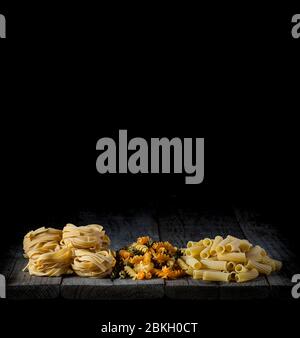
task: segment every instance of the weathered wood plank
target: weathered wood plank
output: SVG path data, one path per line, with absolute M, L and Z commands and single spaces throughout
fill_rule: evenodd
M 231 208 L 220 210 L 203 211 L 202 214 L 180 210 L 180 216 L 184 223 L 186 228 L 186 233 L 190 234 L 191 238 L 197 238 L 197 231 L 201 232 L 200 238 L 206 237 L 213 238 L 217 235 L 221 235 L 224 237 L 230 234 L 239 238 L 245 238 L 245 234 L 240 227 Z M 267 298 L 270 293 L 269 285 L 265 277 L 261 276 L 261 277 L 253 281 L 246 283 L 218 283 L 219 293 L 219 297 L 222 299 L 256 299 Z
M 164 284 L 163 280 L 157 279 L 146 281 L 135 281 L 128 279 L 123 280 L 95 279 L 75 277 L 64 277 L 61 286 L 61 295 L 65 298 L 88 299 L 133 299 L 160 298 L 164 296 Z M 115 250 L 127 245 L 135 241 L 137 237 L 148 235 L 155 240 L 159 240 L 158 226 L 152 215 L 152 211 L 133 211 L 129 210 L 121 214 L 115 213 L 99 214 L 89 211 L 80 213 L 79 222 L 83 224 L 96 223 L 103 225 L 111 240 L 111 247 Z
M 283 269 L 277 273 L 273 273 L 267 277 L 269 283 L 271 287 L 271 297 L 284 298 L 290 297 L 291 288 L 292 288 L 291 278 L 293 274 L 297 273 L 296 257 L 288 248 L 287 242 L 277 228 L 269 224 L 258 221 L 258 214 L 252 211 L 235 208 L 236 217 L 240 225 L 247 237 L 254 245 L 256 244 L 262 246 L 272 258 L 278 259 L 283 262 Z
M 61 277 L 42 277 L 30 276 L 28 272 L 23 272 L 22 269 L 27 265 L 27 260 L 22 257 L 18 257 L 11 273 L 7 280 L 7 298 L 12 299 L 37 299 L 41 298 L 46 299 L 50 299 L 59 297 L 60 289 Z
M 163 241 L 170 241 L 174 245 L 178 247 L 185 247 L 188 240 L 195 238 L 200 238 L 199 228 L 195 222 L 193 227 L 190 228 L 179 216 L 175 210 L 169 210 L 161 212 L 157 215 L 159 224 L 160 238 Z M 218 287 L 218 283 L 208 283 L 201 281 L 195 281 L 188 277 L 183 279 L 173 280 L 165 280 L 165 293 L 167 297 L 177 299 L 217 299 L 219 296 Z M 195 232 L 193 236 L 191 236 L 191 228 Z
M 183 209 L 180 208 L 177 215 L 175 210 L 172 215 L 162 213 L 159 217 L 160 232 L 162 240 L 174 239 L 174 244 L 180 246 L 186 246 L 187 241 L 192 240 L 198 240 L 205 237 L 212 238 L 217 235 L 225 236 L 229 234 L 242 238 L 246 237 L 235 218 L 233 211 L 229 209 L 218 213 L 215 210 L 209 211 L 196 212 Z M 252 282 L 239 284 L 235 283 L 214 283 L 194 280 L 188 277 L 185 281 L 178 280 L 176 281 L 166 281 L 166 295 L 171 298 L 200 299 L 238 299 L 247 299 L 252 298 L 259 299 L 268 297 L 270 292 L 269 284 L 263 276 Z

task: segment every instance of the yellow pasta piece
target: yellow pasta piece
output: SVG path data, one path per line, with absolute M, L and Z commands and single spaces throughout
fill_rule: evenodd
M 41 276 L 49 276 L 47 277 L 56 276 L 60 276 L 66 274 L 70 274 L 74 272 L 71 269 L 71 263 L 73 255 L 72 249 L 68 247 L 65 247 L 60 250 L 41 254 L 34 257 L 30 257 L 28 265 L 23 269 L 29 271 L 30 275 Z
M 203 240 L 203 245 L 206 247 L 211 247 L 213 242 L 210 238 L 206 238 L 204 239 Z
M 247 269 L 252 269 L 254 268 L 260 273 L 268 275 L 272 272 L 272 267 L 270 265 L 261 263 L 258 262 L 253 260 L 249 260 L 246 266 Z
M 229 282 L 231 277 L 230 273 L 218 271 L 208 270 L 203 273 L 203 280 L 210 281 L 214 281 Z
M 182 268 L 180 269 L 187 270 L 189 269 L 189 265 L 186 264 L 185 261 L 180 258 L 177 259 L 178 265 Z
M 204 259 L 203 259 L 200 261 L 203 267 L 203 268 L 215 270 L 224 271 L 227 269 L 227 262 L 225 261 L 216 261 Z
M 235 267 L 235 271 L 238 273 L 243 272 L 247 272 L 248 270 L 245 266 L 241 264 L 237 264 Z
M 230 261 L 240 263 L 246 263 L 247 260 L 246 257 L 245 253 L 240 252 L 238 253 L 237 253 L 233 252 L 235 253 L 230 253 L 218 254 L 217 256 L 219 260 Z
M 223 237 L 219 236 L 216 236 L 213 241 L 213 243 L 210 249 L 210 256 L 216 256 L 217 253 L 216 248 L 221 241 L 223 241 Z
M 72 267 L 75 273 L 80 276 L 87 277 L 95 277 L 102 278 L 107 276 L 111 273 L 114 266 L 116 262 L 111 251 L 101 251 L 94 253 L 88 250 L 78 249 L 75 252 L 75 257 L 73 262 Z
M 205 269 L 201 269 L 199 270 L 193 270 L 192 274 L 193 278 L 194 279 L 198 279 L 202 280 L 203 279 L 203 275 L 205 271 L 210 271 L 212 270 Z
M 241 251 L 240 246 L 241 241 L 240 239 L 236 239 L 232 241 L 225 245 L 225 251 L 230 252 L 239 252 Z
M 243 252 L 248 252 L 252 246 L 252 244 L 247 240 L 241 240 L 240 245 L 240 250 Z
M 131 267 L 127 266 L 125 266 L 124 269 L 125 271 L 128 275 L 130 277 L 134 280 L 137 278 L 137 274 Z
M 206 259 L 209 258 L 210 254 L 210 250 L 212 245 L 211 243 L 210 245 L 205 248 L 205 249 L 200 252 L 200 256 L 202 259 Z
M 252 269 L 252 270 L 245 272 L 241 272 L 236 274 L 235 277 L 236 282 L 245 282 L 251 280 L 252 280 L 258 277 L 259 273 L 256 269 Z
M 195 257 L 200 255 L 201 251 L 203 251 L 204 248 L 205 250 L 205 246 L 203 245 L 201 246 L 193 246 L 189 248 L 186 249 L 185 252 L 186 255 L 189 256 Z
M 261 261 L 261 263 L 270 265 L 272 267 L 272 271 L 278 271 L 280 270 L 282 266 L 282 262 L 278 260 L 270 258 L 269 256 L 264 256 Z
M 34 231 L 31 231 L 26 234 L 23 241 L 24 257 L 29 258 L 33 253 L 37 254 L 48 253 L 46 252 L 56 251 L 60 249 L 60 245 L 59 244 L 61 240 L 62 236 L 62 231 L 57 229 L 41 227 Z
M 190 266 L 194 269 L 200 269 L 202 265 L 200 264 L 202 263 L 193 257 L 187 256 L 182 256 L 181 259 L 184 260 L 185 263 Z
M 217 245 L 215 251 L 216 249 L 217 254 L 221 254 L 225 252 L 226 248 L 226 244 L 228 244 L 228 243 L 233 241 L 233 240 L 237 238 L 234 237 L 229 235 L 224 239 Z
M 230 261 L 226 263 L 226 269 L 228 272 L 235 271 L 235 269 L 236 263 L 231 261 Z
M 85 249 L 96 252 L 98 251 L 105 250 L 109 247 L 110 243 L 110 238 L 106 235 L 102 226 L 96 224 L 92 224 L 85 226 L 80 226 L 78 227 L 74 225 L 69 223 L 63 228 L 63 232 L 61 244 L 64 245 L 70 245 L 77 249 Z
M 187 244 L 187 248 L 189 248 L 195 246 L 202 246 L 203 244 L 203 240 L 201 240 L 197 242 L 193 241 L 189 241 Z

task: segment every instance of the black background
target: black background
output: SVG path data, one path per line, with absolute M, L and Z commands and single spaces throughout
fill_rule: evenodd
M 293 248 L 297 248 L 296 237 L 299 232 L 297 214 L 298 196 L 298 132 L 297 113 L 299 109 L 299 41 L 291 37 L 291 16 L 300 11 L 292 6 L 224 6 L 216 5 L 196 8 L 174 5 L 142 8 L 139 4 L 115 4 L 110 8 L 79 4 L 64 7 L 56 4 L 6 6 L 1 2 L 0 12 L 7 15 L 7 39 L 0 42 L 1 70 L 1 119 L 3 219 L 3 233 L 8 244 L 27 227 L 42 225 L 51 221 L 58 222 L 82 208 L 126 208 L 130 206 L 142 206 L 157 200 L 162 205 L 174 198 L 187 204 L 203 204 L 217 208 L 227 203 L 259 208 L 289 235 Z M 205 137 L 205 179 L 201 185 L 184 185 L 184 175 L 120 175 L 102 176 L 96 172 L 96 140 L 105 136 L 117 139 L 118 129 L 127 129 L 130 137 Z M 165 300 L 157 305 L 152 302 L 121 304 L 116 305 L 129 310 L 127 315 L 116 314 L 115 303 L 105 304 L 108 317 L 131 318 L 131 311 L 137 319 L 138 308 L 147 307 L 146 315 L 158 319 L 179 316 L 180 306 L 191 306 L 196 304 L 175 302 L 171 305 Z M 81 308 L 83 303 L 62 302 L 56 303 L 43 301 L 41 314 L 53 318 L 58 326 L 64 314 L 70 322 L 76 308 Z M 268 302 L 240 304 L 250 316 L 250 308 L 258 307 L 279 317 L 283 308 L 289 308 L 292 316 L 296 303 L 273 304 Z M 95 320 L 103 314 L 102 303 L 86 303 L 82 321 L 88 321 L 88 314 Z M 37 309 L 40 303 L 12 303 L 7 303 L 10 316 L 16 307 Z M 205 304 L 210 310 L 218 305 Z M 235 309 L 237 304 L 227 304 L 229 308 Z M 52 313 L 57 309 L 59 319 Z

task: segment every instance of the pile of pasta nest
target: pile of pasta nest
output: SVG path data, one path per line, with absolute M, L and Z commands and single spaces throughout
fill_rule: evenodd
M 58 276 L 75 273 L 80 276 L 87 277 L 97 277 L 102 278 L 110 275 L 116 262 L 113 251 L 109 250 L 110 240 L 101 225 L 93 224 L 78 227 L 72 224 L 68 224 L 61 230 L 43 227 L 27 233 L 23 240 L 24 256 L 29 260 L 27 265 L 24 269 L 24 271 L 28 270 L 31 275 L 42 276 Z
M 109 249 L 110 241 L 102 226 L 95 224 L 78 227 L 72 224 L 68 224 L 61 230 L 50 228 L 40 228 L 27 234 L 24 239 L 24 255 L 29 261 L 24 270 L 28 270 L 31 275 L 42 276 L 58 276 L 75 273 L 80 276 L 102 278 L 107 277 L 114 278 L 131 278 L 137 280 L 141 280 L 154 278 L 175 279 L 186 276 L 206 281 L 237 282 L 245 282 L 256 278 L 261 274 L 269 275 L 273 271 L 279 271 L 282 266 L 281 262 L 268 256 L 267 252 L 259 245 L 254 246 L 247 240 L 228 235 L 227 237 L 217 236 L 213 239 L 207 238 L 197 241 L 189 241 L 186 248 L 179 249 L 168 242 L 153 241 L 149 236 L 138 237 L 136 241 L 116 252 Z

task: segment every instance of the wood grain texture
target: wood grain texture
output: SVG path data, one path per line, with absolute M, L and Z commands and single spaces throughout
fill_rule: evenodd
M 240 238 L 245 238 L 245 234 L 240 227 L 237 221 L 233 210 L 223 210 L 218 213 L 214 210 L 198 212 L 180 209 L 173 211 L 172 216 L 163 212 L 159 216 L 160 233 L 162 240 L 173 239 L 176 245 L 181 246 L 185 246 L 188 241 L 193 239 L 198 240 L 205 237 L 213 238 L 217 235 L 227 236 L 228 234 L 236 236 Z M 185 282 L 178 281 L 166 281 L 166 295 L 171 298 L 194 299 L 258 299 L 270 297 L 270 287 L 266 278 L 262 276 L 256 280 L 246 283 L 224 283 L 199 281 L 188 278 Z
M 272 257 L 282 260 L 284 265 L 283 270 L 267 277 L 261 276 L 256 280 L 245 283 L 223 283 L 199 281 L 188 278 L 167 281 L 156 279 L 145 281 L 98 279 L 73 276 L 48 278 L 31 276 L 26 272 L 21 271 L 28 262 L 22 256 L 22 248 L 20 244 L 11 247 L 0 260 L 0 272 L 6 276 L 7 282 L 7 297 L 16 299 L 53 298 L 61 297 L 69 299 L 98 299 L 102 300 L 117 299 L 146 299 L 166 297 L 176 299 L 261 299 L 270 297 L 289 298 L 292 285 L 291 280 L 291 275 L 297 272 L 297 268 L 295 255 L 289 250 L 287 242 L 279 231 L 271 225 L 260 220 L 255 213 L 236 209 L 212 210 L 200 209 L 196 211 L 180 208 L 170 205 L 166 205 L 157 210 L 128 210 L 124 212 L 109 212 L 99 213 L 91 211 L 80 212 L 72 222 L 81 225 L 96 223 L 102 224 L 110 237 L 113 249 L 118 249 L 135 241 L 138 236 L 149 235 L 155 240 L 169 241 L 179 247 L 185 247 L 189 240 L 231 234 L 242 238 L 246 238 L 254 244 L 258 244 L 265 248 Z
M 97 279 L 74 277 L 65 277 L 62 282 L 61 289 L 61 296 L 65 298 L 86 299 L 133 299 L 160 298 L 164 296 L 164 284 L 163 280 L 155 279 L 147 281 L 134 281 L 129 279 L 123 280 L 119 279 L 112 281 L 108 279 Z M 119 249 L 133 242 L 140 236 L 148 235 L 153 239 L 157 241 L 159 240 L 158 226 L 152 215 L 151 211 L 136 211 L 129 210 L 123 214 L 113 213 L 99 214 L 88 211 L 80 213 L 79 222 L 83 224 L 96 223 L 103 225 L 111 240 L 111 247 L 115 250 Z
M 271 290 L 271 297 L 282 298 L 286 299 L 290 297 L 291 287 L 292 289 L 291 276 L 298 272 L 298 267 L 296 263 L 296 256 L 289 250 L 287 242 L 288 242 L 278 230 L 273 226 L 267 223 L 258 220 L 259 215 L 256 212 L 252 211 L 235 208 L 236 217 L 240 225 L 247 237 L 254 245 L 256 244 L 262 246 L 272 258 L 278 259 L 283 262 L 283 269 L 279 272 L 272 273 L 267 277 Z
M 18 257 L 11 273 L 7 280 L 7 298 L 12 299 L 49 299 L 58 298 L 60 293 L 60 286 L 62 278 L 60 277 L 50 277 L 52 278 L 44 277 L 30 276 L 28 272 L 23 272 L 22 269 L 26 266 L 27 262 L 26 258 Z

